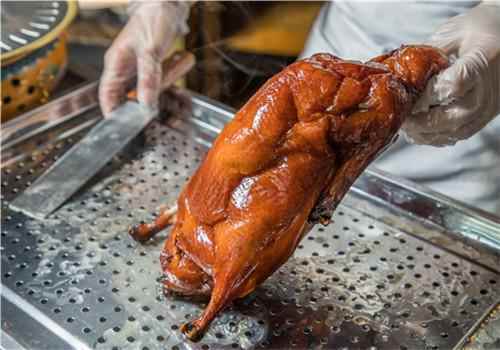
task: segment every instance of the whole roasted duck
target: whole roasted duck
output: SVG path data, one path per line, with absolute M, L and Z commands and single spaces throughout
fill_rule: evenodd
M 181 330 L 192 340 L 199 339 L 217 313 L 235 299 L 249 294 L 289 258 L 305 234 L 318 222 L 327 224 L 335 208 L 355 180 L 380 151 L 393 140 L 406 116 L 430 77 L 447 66 L 447 58 L 436 49 L 426 46 L 407 46 L 364 63 L 343 60 L 328 54 L 318 54 L 291 65 L 270 79 L 242 108 L 220 134 L 201 165 L 187 184 L 179 197 L 177 213 L 166 211 L 152 223 L 134 226 L 129 233 L 139 241 L 146 240 L 175 220 L 175 225 L 166 242 L 160 260 L 165 276 L 165 289 L 182 294 L 211 296 L 209 304 L 199 318 L 184 325 Z

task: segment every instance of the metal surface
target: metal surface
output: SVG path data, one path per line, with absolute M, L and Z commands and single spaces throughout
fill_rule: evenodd
M 336 211 L 333 224 L 325 228 L 317 226 L 303 240 L 292 259 L 253 293 L 221 313 L 200 343 L 185 343 L 179 331 L 179 325 L 197 314 L 205 307 L 202 302 L 163 295 L 159 282 L 161 274 L 158 258 L 166 232 L 142 246 L 127 236 L 128 226 L 141 220 L 150 220 L 163 204 L 172 204 L 186 180 L 199 163 L 215 135 L 231 116 L 231 112 L 199 96 L 191 95 L 191 108 L 173 115 L 164 123 L 153 121 L 141 136 L 110 162 L 93 180 L 56 214 L 43 221 L 31 219 L 8 209 L 9 202 L 85 134 L 85 128 L 75 132 L 58 124 L 61 132 L 57 141 L 43 143 L 38 151 L 27 142 L 14 143 L 7 150 L 15 160 L 2 167 L 2 283 L 14 295 L 2 296 L 15 307 L 2 309 L 2 329 L 26 347 L 39 347 L 42 338 L 46 348 L 61 348 L 61 342 L 77 347 L 82 343 L 91 348 L 170 349 L 275 348 L 449 349 L 459 344 L 500 298 L 499 248 L 494 241 L 475 240 L 470 232 L 477 232 L 477 237 L 495 236 L 500 230 L 498 218 L 485 216 L 442 197 L 374 170 L 365 172 Z M 36 323 L 47 324 L 47 317 L 64 330 L 56 336 L 47 337 L 45 327 L 19 327 L 26 314 Z M 35 151 L 34 155 L 21 155 L 27 150 Z M 42 133 L 31 137 L 43 141 Z
M 110 117 L 97 123 L 88 134 L 61 157 L 41 176 L 19 196 L 11 204 L 11 208 L 24 213 L 34 218 L 43 219 L 57 209 L 86 183 L 109 161 L 148 125 L 158 113 L 158 111 L 147 108 L 136 102 L 128 101 L 111 113 Z
M 55 39 L 70 22 L 76 14 L 76 4 L 71 2 L 59 1 L 1 1 L 1 29 L 0 52 L 3 60 L 9 60 L 14 57 L 21 56 L 45 45 Z
M 6 159 L 26 153 L 17 151 L 15 155 L 10 153 L 5 153 L 6 150 L 13 149 L 17 144 L 25 143 L 41 134 L 66 122 L 76 119 L 87 111 L 95 109 L 98 103 L 97 98 L 97 94 L 98 82 L 93 82 L 63 96 L 56 101 L 46 104 L 35 109 L 14 119 L 2 124 L 1 128 L 2 136 L 1 142 L 2 150 L 2 167 Z M 96 122 L 99 118 L 99 115 L 94 113 L 93 118 Z
M 11 203 L 11 209 L 22 212 L 34 218 L 43 219 L 55 211 L 96 174 L 109 161 L 146 127 L 158 114 L 157 108 L 151 109 L 133 101 L 137 93 L 133 91 L 127 95 L 131 100 L 113 110 L 107 118 L 98 122 L 87 135 L 68 151 L 27 189 Z M 162 90 L 166 89 L 190 70 L 195 65 L 195 56 L 187 51 L 179 51 L 172 54 L 163 64 L 164 75 L 161 82 Z M 42 129 L 38 127 L 38 132 Z
M 464 348 L 467 350 L 494 349 L 500 349 L 500 303 L 494 307 L 478 325 L 475 330 L 473 329 L 470 336 L 466 336 L 464 340 Z

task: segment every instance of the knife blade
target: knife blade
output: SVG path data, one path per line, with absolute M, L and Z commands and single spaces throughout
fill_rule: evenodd
M 149 108 L 134 101 L 130 100 L 111 112 L 110 116 L 100 121 L 76 144 L 71 148 L 29 187 L 10 203 L 10 208 L 37 219 L 44 219 L 60 207 L 101 169 L 151 122 L 158 114 L 158 110 Z M 168 87 L 191 69 L 194 64 L 194 56 L 187 52 L 175 53 L 163 66 L 164 76 L 162 80 L 162 90 Z M 128 94 L 129 99 L 134 99 L 136 95 L 135 91 Z

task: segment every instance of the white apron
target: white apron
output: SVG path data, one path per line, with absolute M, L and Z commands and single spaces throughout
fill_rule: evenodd
M 364 61 L 405 44 L 422 43 L 443 23 L 449 18 L 457 15 L 476 5 L 478 1 L 456 2 L 446 1 L 427 2 L 417 1 L 380 2 L 372 1 L 338 1 L 325 4 L 314 24 L 301 57 L 306 57 L 318 52 L 328 52 L 343 58 Z M 374 162 L 376 167 L 426 186 L 465 203 L 500 215 L 500 117 L 498 117 L 477 134 L 466 141 L 459 142 L 455 145 L 441 148 L 408 144 L 402 137 Z

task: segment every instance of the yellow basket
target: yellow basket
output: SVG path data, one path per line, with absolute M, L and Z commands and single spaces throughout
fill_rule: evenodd
M 4 122 L 12 118 L 47 101 L 48 97 L 64 74 L 67 64 L 67 58 L 66 39 L 64 35 L 48 46 L 38 50 L 11 65 L 2 68 L 1 97 L 1 121 Z
M 1 87 L 1 121 L 4 122 L 47 101 L 48 97 L 64 74 L 68 60 L 65 30 L 77 14 L 77 3 L 73 1 L 67 1 L 67 10 L 62 21 L 48 32 L 28 44 L 2 54 L 1 59 L 2 78 Z

